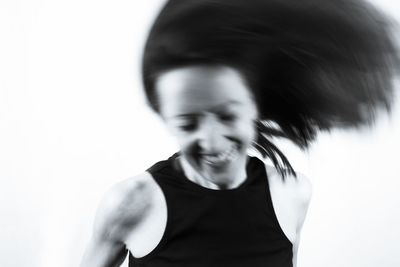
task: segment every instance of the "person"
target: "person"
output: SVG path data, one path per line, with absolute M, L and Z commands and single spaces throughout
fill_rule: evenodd
M 177 138 L 180 150 L 168 159 L 155 164 L 143 173 L 123 181 L 112 187 L 100 204 L 95 219 L 93 234 L 81 263 L 81 267 L 98 266 L 119 266 L 129 254 L 129 266 L 163 267 L 174 266 L 265 266 L 284 267 L 295 266 L 301 231 L 311 197 L 311 184 L 305 176 L 295 172 L 285 156 L 272 141 L 273 137 L 287 138 L 305 149 L 320 130 L 329 130 L 335 127 L 352 127 L 373 122 L 376 108 L 384 107 L 390 110 L 392 89 L 390 81 L 397 63 L 396 49 L 384 16 L 366 2 L 353 0 L 317 1 L 272 1 L 172 0 L 167 2 L 154 23 L 145 46 L 143 61 L 143 78 L 146 96 L 150 105 L 161 117 L 170 133 Z M 251 149 L 259 152 L 259 157 L 248 156 Z M 272 161 L 273 167 L 264 162 L 264 157 Z

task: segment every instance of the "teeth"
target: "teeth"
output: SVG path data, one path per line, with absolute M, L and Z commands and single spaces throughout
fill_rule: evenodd
M 214 156 L 209 155 L 203 156 L 203 158 L 207 163 L 212 164 L 216 164 L 221 163 L 227 161 L 231 161 L 235 159 L 237 155 L 237 146 L 235 145 L 230 148 L 230 149 L 218 154 L 219 155 L 212 155 Z

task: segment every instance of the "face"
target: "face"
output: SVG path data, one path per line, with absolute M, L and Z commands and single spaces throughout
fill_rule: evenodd
M 256 136 L 254 121 L 257 117 L 257 109 L 248 87 L 239 72 L 231 68 L 223 67 L 196 66 L 176 69 L 164 73 L 157 79 L 156 88 L 160 105 L 160 114 L 172 134 L 176 137 L 181 150 L 181 154 L 191 165 L 194 169 L 205 177 L 211 177 L 215 179 L 228 179 L 229 175 L 237 172 L 239 167 L 244 168 L 247 158 L 247 151 Z

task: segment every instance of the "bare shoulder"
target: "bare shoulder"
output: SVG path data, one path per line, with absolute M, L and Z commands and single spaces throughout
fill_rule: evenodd
M 145 172 L 141 174 L 124 180 L 112 186 L 104 196 L 98 207 L 95 220 L 94 232 L 103 235 L 108 238 L 122 242 L 127 233 L 142 219 L 153 203 L 153 198 L 155 190 L 157 190 L 157 185 L 148 172 Z
M 310 181 L 308 177 L 301 173 L 296 172 L 296 176 L 288 175 L 284 180 L 275 167 L 269 165 L 265 165 L 268 176 L 268 180 L 270 185 L 273 189 L 283 193 L 283 192 L 297 203 L 303 205 L 308 206 L 311 199 L 312 193 L 312 186 Z
M 136 224 L 140 222 L 153 202 L 153 193 L 156 190 L 157 186 L 149 173 L 144 173 L 139 175 L 125 180 L 114 185 L 105 195 L 99 204 L 94 222 L 93 233 L 83 256 L 80 266 L 83 267 L 106 266 L 120 266 L 127 254 L 125 239 L 132 230 L 136 228 Z

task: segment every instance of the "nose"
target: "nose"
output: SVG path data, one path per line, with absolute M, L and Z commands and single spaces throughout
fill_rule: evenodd
M 224 142 L 226 142 L 226 130 L 224 126 L 217 120 L 219 119 L 212 116 L 207 116 L 202 119 L 198 129 L 197 136 L 197 141 L 203 153 L 211 153 L 220 152 L 221 148 L 224 146 Z

